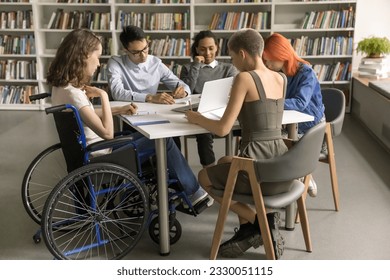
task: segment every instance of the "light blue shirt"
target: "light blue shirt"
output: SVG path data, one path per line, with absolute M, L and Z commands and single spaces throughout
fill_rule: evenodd
M 108 64 L 108 83 L 110 92 L 114 100 L 121 101 L 128 101 L 145 102 L 145 99 L 148 94 L 156 94 L 160 83 L 164 84 L 168 90 L 173 91 L 178 83 L 181 87 L 182 85 L 188 94 L 191 94 L 190 88 L 181 80 L 163 63 L 161 59 L 152 55 L 148 55 L 146 62 L 138 64 L 132 62 L 126 54 L 121 56 L 114 56 L 109 59 Z

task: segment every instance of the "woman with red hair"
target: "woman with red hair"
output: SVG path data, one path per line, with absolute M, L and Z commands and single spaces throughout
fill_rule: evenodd
M 263 59 L 267 67 L 275 71 L 281 71 L 287 76 L 288 80 L 286 98 L 284 108 L 287 110 L 296 110 L 314 116 L 314 122 L 299 123 L 298 130 L 299 134 L 304 134 L 307 130 L 315 125 L 323 119 L 324 121 L 324 106 L 322 102 L 322 98 L 320 84 L 314 71 L 310 66 L 308 62 L 298 56 L 288 40 L 276 32 L 265 40 L 265 45 L 263 55 Z
M 285 110 L 296 110 L 314 116 L 314 121 L 309 122 L 299 123 L 298 132 L 300 137 L 309 129 L 320 122 L 325 121 L 324 110 L 322 99 L 320 84 L 314 71 L 311 67 L 308 62 L 298 56 L 291 45 L 288 39 L 278 33 L 274 33 L 265 40 L 265 45 L 263 55 L 263 59 L 267 67 L 272 70 L 283 72 L 287 77 L 288 82 L 285 102 L 284 107 Z M 309 187 L 309 196 L 316 196 L 317 190 L 314 181 Z

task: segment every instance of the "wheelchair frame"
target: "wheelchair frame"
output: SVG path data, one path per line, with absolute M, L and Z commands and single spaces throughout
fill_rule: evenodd
M 149 224 L 149 235 L 154 242 L 159 243 L 159 225 L 157 203 L 157 189 L 155 180 L 140 172 L 134 173 L 111 159 L 106 161 L 101 157 L 96 157 L 97 163 L 90 163 L 89 154 L 93 151 L 130 142 L 132 137 L 126 136 L 119 137 L 112 140 L 103 141 L 87 146 L 80 116 L 76 108 L 71 105 L 61 105 L 45 109 L 47 114 L 71 109 L 79 131 L 77 142 L 82 147 L 83 165 L 71 168 L 70 172 L 59 181 L 54 188 L 49 186 L 47 192 L 41 196 L 41 203 L 44 199 L 44 207 L 38 208 L 31 196 L 30 188 L 31 176 L 38 168 L 43 159 L 60 150 L 64 153 L 62 141 L 46 149 L 37 156 L 30 165 L 26 172 L 22 187 L 22 195 L 25 208 L 30 210 L 34 215 L 29 214 L 36 222 L 41 224 L 41 231 L 34 234 L 34 242 L 39 243 L 41 232 L 47 248 L 58 259 L 92 259 L 96 258 L 111 259 L 120 259 L 131 251 L 137 243 Z M 180 239 L 182 231 L 181 225 L 176 218 L 176 210 L 195 216 L 208 206 L 200 205 L 195 209 L 184 192 L 174 187 L 170 188 L 168 193 L 169 205 L 170 241 L 172 245 Z M 109 181 L 102 184 L 96 184 L 97 181 L 90 178 L 108 178 L 107 173 L 117 177 L 117 181 Z M 138 219 L 136 230 L 125 223 L 132 219 Z M 125 195 L 132 189 L 133 196 Z M 115 239 L 108 233 L 114 233 Z M 171 182 L 170 186 L 175 185 L 175 181 Z M 137 164 L 140 164 L 138 156 Z M 111 225 L 106 227 L 102 225 Z

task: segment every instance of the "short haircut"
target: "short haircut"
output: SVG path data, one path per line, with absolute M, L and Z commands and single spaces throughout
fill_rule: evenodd
M 261 57 L 264 47 L 264 41 L 262 37 L 259 32 L 255 30 L 250 28 L 245 28 L 247 29 L 242 29 L 235 32 L 229 39 L 228 44 L 228 48 L 236 53 L 238 53 L 241 48 L 249 53 L 248 54 L 254 57 L 259 56 Z
M 124 48 L 126 49 L 128 48 L 128 44 L 134 41 L 142 41 L 147 38 L 143 30 L 137 26 L 129 25 L 130 26 L 125 26 L 119 36 L 121 42 Z

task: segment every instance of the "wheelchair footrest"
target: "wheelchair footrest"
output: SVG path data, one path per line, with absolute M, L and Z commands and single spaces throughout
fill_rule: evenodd
M 194 207 L 188 207 L 188 205 L 187 204 L 183 205 L 183 203 L 180 203 L 182 204 L 176 206 L 176 210 L 181 212 L 187 214 L 195 216 L 199 214 L 208 208 L 208 204 L 210 201 L 210 199 L 208 198 L 199 202 L 195 205 L 192 206 Z
M 197 214 L 199 214 L 204 211 L 204 210 L 208 208 L 208 204 L 210 201 L 210 199 L 208 198 L 206 199 L 205 199 L 201 201 L 194 206 L 194 209 Z

